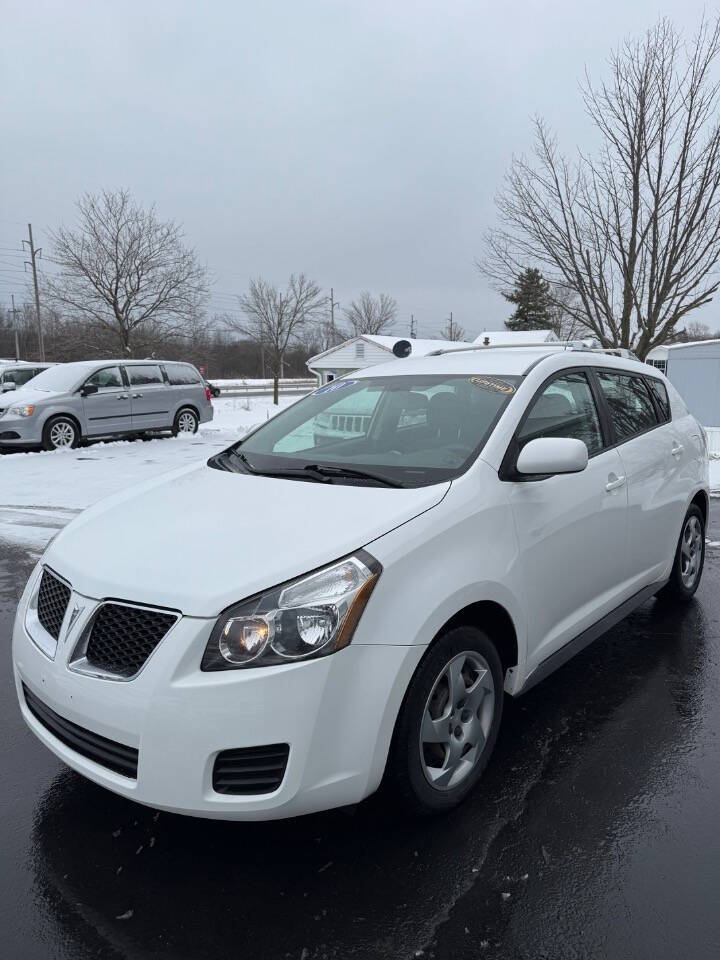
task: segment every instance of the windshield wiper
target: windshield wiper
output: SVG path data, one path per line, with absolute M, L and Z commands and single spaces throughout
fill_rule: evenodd
M 387 486 L 397 488 L 402 488 L 403 484 L 398 481 L 384 475 L 360 469 L 351 468 L 343 466 L 320 464 L 307 464 L 303 469 L 312 473 L 316 473 L 329 478 L 335 477 L 342 478 L 349 478 L 366 479 Z

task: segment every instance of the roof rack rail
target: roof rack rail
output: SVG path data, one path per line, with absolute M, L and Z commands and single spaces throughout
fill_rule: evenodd
M 426 355 L 429 356 L 437 356 L 461 352 L 495 350 L 518 349 L 551 350 L 560 349 L 581 352 L 601 353 L 623 357 L 630 359 L 638 359 L 632 350 L 625 348 L 605 348 L 600 346 L 596 339 L 579 340 L 551 341 L 546 343 L 528 342 L 518 342 L 509 344 L 475 343 L 466 346 L 453 348 L 441 348 Z

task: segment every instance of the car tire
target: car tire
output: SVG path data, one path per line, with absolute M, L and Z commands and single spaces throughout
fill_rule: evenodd
M 496 742 L 503 710 L 503 671 L 496 647 L 484 631 L 468 626 L 459 626 L 448 631 L 437 640 L 420 663 L 409 685 L 395 728 L 386 774 L 387 785 L 404 807 L 417 814 L 428 815 L 448 811 L 461 803 L 474 787 L 484 772 Z
M 43 427 L 42 438 L 42 446 L 44 450 L 71 449 L 77 447 L 80 440 L 80 432 L 77 424 L 71 417 L 60 415 L 50 418 Z
M 687 602 L 692 599 L 699 586 L 703 571 L 705 554 L 705 521 L 701 510 L 694 503 L 686 512 L 676 550 L 672 569 L 668 583 L 656 594 L 660 597 L 682 602 Z
M 172 429 L 172 435 L 177 436 L 180 434 L 197 433 L 199 425 L 199 418 L 196 412 L 192 409 L 186 407 L 179 410 L 175 417 Z

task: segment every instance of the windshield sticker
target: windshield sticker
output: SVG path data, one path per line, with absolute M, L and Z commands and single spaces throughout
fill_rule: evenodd
M 515 386 L 510 382 L 500 379 L 492 377 L 486 377 L 476 376 L 469 378 L 469 382 L 475 386 L 493 392 L 508 396 L 515 393 Z
M 319 388 L 314 392 L 316 395 L 321 394 L 338 391 L 354 385 L 359 381 L 353 380 L 337 379 Z

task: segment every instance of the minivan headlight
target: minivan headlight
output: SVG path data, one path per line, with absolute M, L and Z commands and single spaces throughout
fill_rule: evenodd
M 345 647 L 350 643 L 357 624 L 382 570 L 381 565 L 363 549 L 351 556 L 312 573 L 283 584 L 228 608 L 219 618 L 213 630 L 202 660 L 201 670 L 208 671 L 267 666 L 329 655 Z
M 9 413 L 12 414 L 23 417 L 28 417 L 33 415 L 35 410 L 35 405 L 17 405 L 9 407 Z

